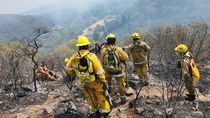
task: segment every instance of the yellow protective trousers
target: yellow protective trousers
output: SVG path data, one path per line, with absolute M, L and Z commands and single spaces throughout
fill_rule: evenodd
M 108 83 L 109 87 L 111 87 L 112 83 L 112 77 L 116 79 L 118 87 L 119 92 L 121 97 L 124 97 L 125 95 L 125 84 L 126 86 L 125 80 L 125 76 L 122 72 L 122 75 L 118 77 L 116 76 L 114 76 L 108 73 L 105 73 L 106 79 Z
M 82 89 L 83 92 L 90 106 L 90 108 L 92 112 L 96 112 L 97 110 L 101 113 L 109 113 L 111 110 L 110 105 L 105 95 L 105 93 L 103 89 L 103 84 L 101 82 L 97 81 L 89 83 L 88 83 L 83 86 Z
M 184 78 L 184 83 L 187 90 L 190 95 L 195 95 L 195 91 L 196 91 L 195 87 L 195 83 L 192 78 L 192 77 L 187 76 L 185 77 Z
M 134 65 L 135 69 L 136 72 L 141 82 L 142 79 L 145 79 L 143 80 L 148 82 L 148 70 L 149 72 L 148 64 L 146 63 L 144 64 Z

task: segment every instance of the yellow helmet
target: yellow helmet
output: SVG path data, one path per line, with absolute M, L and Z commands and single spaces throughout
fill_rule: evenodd
M 178 52 L 183 52 L 183 53 L 188 51 L 188 47 L 187 46 L 183 44 L 179 44 L 174 50 Z
M 115 39 L 117 37 L 113 34 L 111 33 L 106 36 L 106 40 L 109 39 Z
M 65 58 L 64 61 L 65 64 L 67 64 L 69 60 L 68 58 Z
M 88 38 L 84 36 L 79 36 L 77 42 L 76 46 L 84 46 L 90 44 L 90 42 Z
M 136 32 L 132 34 L 132 39 L 140 39 L 140 34 Z

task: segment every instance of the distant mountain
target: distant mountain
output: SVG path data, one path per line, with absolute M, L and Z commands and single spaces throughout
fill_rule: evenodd
M 210 0 L 184 0 L 180 1 L 176 0 L 113 0 L 85 0 L 81 1 L 69 0 L 62 0 L 61 2 L 55 3 L 45 6 L 41 7 L 22 13 L 22 15 L 0 15 L 0 27 L 4 27 L 0 29 L 0 39 L 6 40 L 7 39 L 14 39 L 23 35 L 27 35 L 29 31 L 32 31 L 34 26 L 44 25 L 57 27 L 60 31 L 55 31 L 49 38 L 44 41 L 47 48 L 52 49 L 58 45 L 64 43 L 70 39 L 75 39 L 79 35 L 84 34 L 89 36 L 95 40 L 103 40 L 106 34 L 111 32 L 116 33 L 119 38 L 121 38 L 137 30 L 155 26 L 158 25 L 164 25 L 180 23 L 189 23 L 196 20 L 203 20 L 210 21 L 210 15 L 209 13 L 210 9 Z
M 67 30 L 75 30 L 76 27 L 76 29 L 78 34 L 81 34 L 82 32 L 85 28 L 101 19 L 115 15 L 120 15 L 128 6 L 132 5 L 132 3 L 136 0 L 128 0 L 124 1 L 120 0 L 86 0 L 82 1 L 68 0 L 62 0 L 61 2 L 55 3 L 45 6 L 41 7 L 22 13 L 24 15 L 30 15 L 39 16 L 47 18 L 52 19 L 57 26 L 67 28 Z
M 50 20 L 42 18 L 41 20 L 39 17 L 38 17 L 26 15 L 26 16 L 21 15 L 7 14 L 0 14 L 0 41 L 6 41 L 21 40 L 25 37 L 29 37 L 30 39 L 30 34 L 31 36 L 34 31 L 34 28 L 39 27 L 50 27 L 54 26 L 53 22 L 50 21 Z
M 101 7 L 97 6 L 95 11 L 103 11 L 108 12 L 103 15 L 106 17 L 108 16 L 113 17 L 117 17 L 115 18 L 117 19 L 107 23 L 103 29 L 100 25 L 99 27 L 94 29 L 96 34 L 97 33 L 104 32 L 104 30 L 107 32 L 112 32 L 117 33 L 119 37 L 122 37 L 137 30 L 161 25 L 165 25 L 181 23 L 189 23 L 193 21 L 200 20 L 204 20 L 209 21 L 210 19 L 210 14 L 207 12 L 210 11 L 210 1 L 208 0 L 184 0 L 180 1 L 174 0 L 138 0 L 134 1 L 134 0 L 129 4 L 124 4 L 126 5 L 120 8 L 119 8 L 118 4 L 115 4 L 118 9 L 118 12 L 114 9 L 110 9 L 109 7 Z M 104 5 L 107 6 L 111 6 L 111 4 L 112 3 L 106 3 L 110 5 Z M 107 9 L 105 10 L 102 9 Z
M 44 6 L 40 7 L 27 11 L 21 14 L 26 15 L 40 16 L 49 18 L 53 20 L 55 24 L 60 25 L 71 25 L 76 22 L 73 21 L 78 21 L 78 19 L 83 18 L 88 15 L 85 15 L 88 13 L 90 9 L 94 8 L 98 3 L 102 3 L 105 1 L 111 1 L 109 0 L 84 0 L 80 1 L 70 0 L 61 0 L 61 1 Z M 87 21 L 88 23 L 90 19 L 86 19 Z M 89 16 L 92 17 L 92 16 L 93 15 Z M 96 16 L 94 17 L 99 17 L 97 16 Z
M 197 20 L 202 20 L 200 19 L 208 20 L 210 19 L 210 15 L 208 12 L 210 9 L 210 1 L 208 0 L 184 0 L 180 1 L 174 0 L 139 0 L 134 3 L 127 11 L 127 12 L 131 14 L 129 18 L 133 24 L 134 29 L 138 27 L 152 26 L 162 24 L 181 23 L 188 23 Z
M 92 26 L 93 24 L 97 24 L 98 21 L 115 18 L 112 22 L 108 22 L 102 26 L 98 25 L 98 27 L 94 27 L 89 35 L 99 34 L 103 34 L 102 37 L 106 34 L 110 32 L 117 33 L 120 38 L 136 30 L 141 28 L 145 28 L 157 25 L 163 25 L 181 23 L 188 23 L 197 20 L 210 20 L 210 14 L 207 12 L 210 11 L 210 0 L 184 0 L 180 1 L 174 0 L 128 0 L 124 1 L 120 0 L 100 0 L 102 1 L 94 0 L 75 1 L 71 0 L 62 0 L 61 2 L 53 4 L 32 10 L 25 13 L 24 14 L 43 16 L 53 20 L 55 24 L 60 26 L 69 33 L 69 38 L 76 38 L 77 35 L 83 34 L 85 29 Z

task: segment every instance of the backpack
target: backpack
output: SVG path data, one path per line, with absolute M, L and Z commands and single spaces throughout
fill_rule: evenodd
M 142 59 L 144 59 L 145 63 L 147 59 L 147 51 L 141 44 L 140 46 L 140 42 L 137 43 L 133 43 L 133 45 L 131 45 L 131 49 L 130 47 L 132 57 L 134 62 L 135 63 L 139 63 L 140 60 L 143 61 Z
M 116 49 L 116 47 L 112 48 L 106 48 L 106 52 L 103 58 L 103 64 L 105 67 L 103 68 L 107 69 L 105 70 L 112 74 L 118 74 L 122 72 L 122 66 L 121 62 L 119 58 L 119 56 L 116 52 L 117 47 Z
M 139 44 L 141 43 L 137 42 L 139 43 L 133 43 L 133 48 L 132 46 L 131 51 L 134 53 L 138 53 L 143 51 L 146 52 L 146 50 L 140 45 Z
M 190 55 L 190 59 L 189 57 L 190 61 L 188 65 L 189 66 L 189 70 L 190 74 L 194 81 L 196 81 L 200 79 L 200 73 L 193 58 L 191 54 Z
M 87 83 L 94 82 L 96 79 L 94 74 L 93 65 L 93 64 L 89 57 L 90 57 L 91 53 L 86 54 L 88 55 L 82 56 L 81 55 L 78 51 L 78 56 L 72 61 L 73 67 L 76 73 L 76 74 L 79 79 L 81 83 Z

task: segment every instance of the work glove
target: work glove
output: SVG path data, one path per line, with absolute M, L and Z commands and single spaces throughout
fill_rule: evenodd
M 67 73 L 64 77 L 64 78 L 66 82 L 70 82 L 74 80 L 74 77 L 73 77 L 68 74 Z

